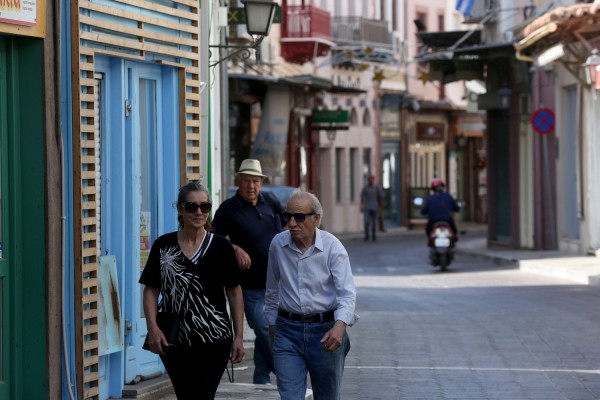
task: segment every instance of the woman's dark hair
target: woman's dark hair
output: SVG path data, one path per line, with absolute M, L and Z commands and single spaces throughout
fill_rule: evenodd
M 178 214 L 179 229 L 183 229 L 183 219 L 181 215 L 183 211 L 183 205 L 187 200 L 188 195 L 193 192 L 204 192 L 207 196 L 208 202 L 211 202 L 210 198 L 210 194 L 207 188 L 199 182 L 195 181 L 190 181 L 179 189 L 176 205 L 176 207 Z M 209 233 L 212 229 L 210 223 L 210 215 L 204 227 Z

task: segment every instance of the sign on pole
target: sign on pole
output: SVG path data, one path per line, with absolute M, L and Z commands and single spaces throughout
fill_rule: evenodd
M 554 112 L 550 109 L 546 108 L 542 108 L 535 111 L 534 112 L 531 117 L 531 123 L 534 130 L 538 133 L 543 135 L 551 133 L 555 129 L 555 125 L 556 121 Z
M 544 186 L 546 190 L 546 200 L 548 203 L 548 219 L 551 241 L 551 248 L 556 248 L 556 231 L 554 217 L 554 206 L 550 172 L 550 164 L 548 152 L 548 143 L 547 134 L 551 133 L 555 128 L 556 120 L 554 112 L 550 109 L 546 108 L 542 108 L 535 110 L 531 117 L 531 123 L 533 128 L 538 134 L 542 135 L 542 156 L 544 167 Z

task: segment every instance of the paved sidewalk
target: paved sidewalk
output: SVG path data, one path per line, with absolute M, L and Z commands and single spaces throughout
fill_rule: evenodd
M 488 246 L 485 234 L 484 226 L 468 225 L 466 229 L 466 235 L 462 236 L 457 245 L 457 253 L 467 254 L 493 260 L 498 263 L 512 265 L 524 272 L 541 274 L 572 281 L 579 284 L 600 285 L 600 257 L 576 255 L 570 252 L 557 250 L 553 251 L 541 251 L 516 249 Z

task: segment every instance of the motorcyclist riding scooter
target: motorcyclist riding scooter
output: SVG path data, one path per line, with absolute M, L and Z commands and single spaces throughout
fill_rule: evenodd
M 421 210 L 421 215 L 428 215 L 428 221 L 425 229 L 430 249 L 430 261 L 433 266 L 439 265 L 441 270 L 445 270 L 447 265 L 452 261 L 454 250 L 454 245 L 457 239 L 457 231 L 452 212 L 460 212 L 460 207 L 450 193 L 445 192 L 445 183 L 440 179 L 434 179 L 431 183 L 432 194 L 428 196 Z

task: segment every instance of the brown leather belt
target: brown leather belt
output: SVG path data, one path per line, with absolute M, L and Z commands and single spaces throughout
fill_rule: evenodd
M 323 313 L 305 314 L 300 314 L 294 313 L 279 309 L 278 311 L 278 315 L 283 318 L 294 321 L 306 323 L 327 322 L 334 321 L 334 311 L 328 311 Z

